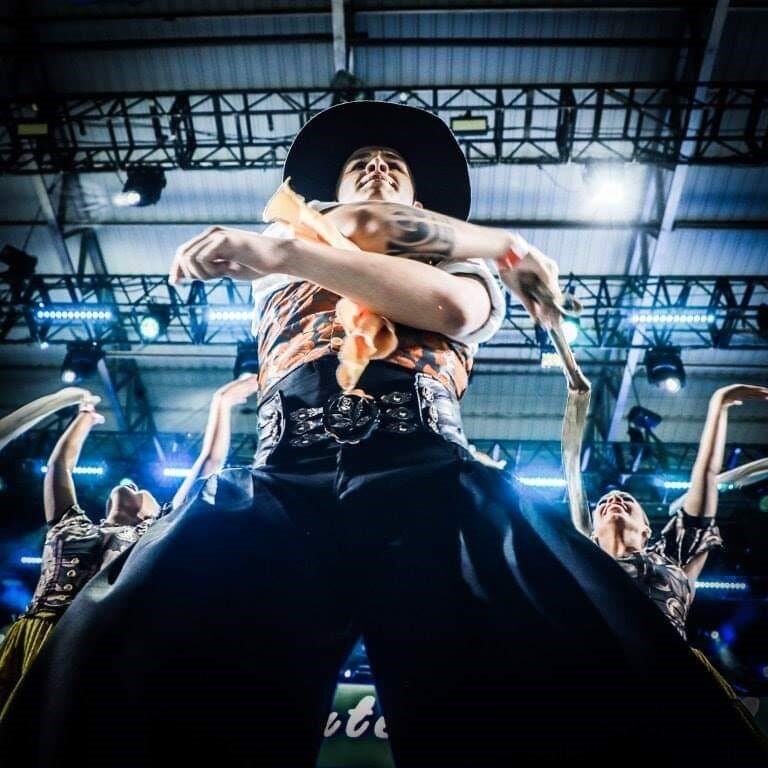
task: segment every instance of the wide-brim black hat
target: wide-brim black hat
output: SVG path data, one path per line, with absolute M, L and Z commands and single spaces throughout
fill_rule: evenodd
M 290 148 L 284 165 L 283 178 L 291 178 L 292 187 L 307 199 L 336 200 L 336 187 L 343 163 L 357 149 L 367 146 L 384 146 L 397 150 L 405 159 L 411 170 L 418 200 L 428 209 L 460 219 L 466 219 L 469 213 L 471 196 L 467 163 L 459 145 L 450 129 L 440 118 L 425 110 L 404 105 L 378 101 L 355 101 L 333 106 L 314 116 L 298 133 Z

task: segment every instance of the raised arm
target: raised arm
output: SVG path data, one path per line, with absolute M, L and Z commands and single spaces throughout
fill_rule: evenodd
M 690 479 L 690 486 L 683 505 L 686 514 L 699 518 L 714 518 L 717 512 L 718 496 L 718 477 L 723 461 L 727 430 L 728 408 L 739 405 L 746 399 L 768 400 L 768 388 L 756 386 L 738 384 L 717 389 L 710 400 L 704 427 L 700 439 L 699 448 Z M 685 568 L 689 578 L 695 579 L 701 571 L 708 555 L 704 552 L 692 560 Z
M 79 413 L 60 437 L 49 458 L 44 481 L 44 507 L 46 520 L 50 525 L 55 524 L 71 505 L 78 503 L 73 480 L 73 471 L 76 465 L 83 445 L 93 427 L 104 422 L 104 418 L 95 411 L 95 398 L 81 405 Z
M 757 386 L 738 384 L 721 388 L 715 391 L 710 400 L 707 414 L 700 440 L 698 452 L 690 478 L 690 486 L 686 495 L 685 510 L 688 515 L 699 517 L 715 517 L 718 498 L 717 476 L 722 466 L 726 441 L 728 409 L 733 406 L 741 405 L 745 399 L 768 400 L 768 388 Z
M 91 396 L 88 390 L 75 387 L 67 387 L 56 392 L 39 398 L 21 407 L 0 419 L 0 451 L 8 444 L 41 421 L 60 409 L 83 402 Z
M 258 379 L 256 375 L 248 374 L 219 388 L 212 396 L 208 420 L 200 452 L 189 473 L 180 486 L 172 500 L 172 508 L 179 506 L 187 496 L 192 486 L 197 479 L 220 471 L 223 467 L 228 455 L 231 436 L 231 416 L 232 408 L 245 402 L 258 389 Z

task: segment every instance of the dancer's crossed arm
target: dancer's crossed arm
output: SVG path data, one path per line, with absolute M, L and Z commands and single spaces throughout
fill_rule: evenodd
M 477 258 L 496 260 L 500 267 L 532 278 L 558 297 L 557 270 L 554 262 L 526 244 L 520 260 L 513 267 L 507 257 L 511 244 L 525 242 L 500 229 L 477 226 L 412 206 L 384 203 L 340 205 L 327 215 L 363 250 L 354 252 L 297 239 L 280 239 L 242 230 L 213 227 L 178 248 L 168 276 L 172 284 L 184 277 L 205 280 L 228 276 L 249 281 L 272 273 L 289 274 L 315 283 L 398 323 L 455 336 L 478 329 L 488 318 L 491 300 L 480 280 L 436 269 L 425 260 Z M 520 287 L 519 296 L 533 317 L 548 325 L 554 322 L 555 314 Z M 415 258 L 390 258 L 406 254 Z

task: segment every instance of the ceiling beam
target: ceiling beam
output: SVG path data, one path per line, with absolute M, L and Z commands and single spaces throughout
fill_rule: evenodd
M 341 71 L 353 73 L 350 49 L 348 43 L 348 32 L 352 31 L 348 14 L 349 8 L 347 0 L 331 0 L 332 12 L 332 25 L 334 74 Z
M 50 235 L 53 248 L 57 256 L 63 272 L 70 274 L 75 274 L 75 270 L 59 221 L 55 212 L 51 197 L 42 175 L 38 174 L 32 176 L 32 180 L 39 207 L 45 221 L 45 225 Z

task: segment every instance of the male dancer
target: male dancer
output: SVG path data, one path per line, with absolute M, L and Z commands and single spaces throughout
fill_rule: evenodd
M 344 204 L 326 214 L 362 250 L 347 252 L 327 245 L 213 227 L 179 249 L 170 277 L 265 279 L 255 322 L 262 366 L 257 469 L 223 471 L 202 485 L 196 498 L 153 526 L 116 573 L 97 577 L 66 616 L 22 688 L 2 733 L 2 745 L 22 746 L 27 765 L 52 765 L 74 760 L 115 766 L 213 760 L 231 765 L 312 766 L 319 745 L 339 665 L 360 633 L 366 641 L 398 766 L 556 765 L 573 756 L 614 765 L 612 746 L 633 742 L 635 759 L 659 765 L 716 757 L 751 766 L 761 759 L 742 745 L 725 698 L 691 659 L 682 640 L 611 559 L 543 505 L 530 506 L 504 473 L 476 462 L 466 448 L 458 402 L 466 386 L 476 343 L 492 336 L 503 313 L 492 277 L 484 264 L 452 264 L 448 257 L 474 256 L 517 265 L 521 299 L 539 321 L 552 323 L 551 306 L 536 297 L 558 294 L 554 264 L 533 250 L 517 254 L 507 233 L 467 224 L 469 186 L 466 164 L 454 138 L 439 118 L 401 105 L 357 102 L 332 107 L 306 124 L 291 148 L 285 170 L 303 196 Z M 369 364 L 355 392 L 341 393 L 333 376 L 341 329 L 333 312 L 341 295 L 396 323 L 398 346 L 389 358 Z M 63 654 L 72 662 L 65 675 L 53 665 Z M 722 741 L 708 739 L 716 724 Z

